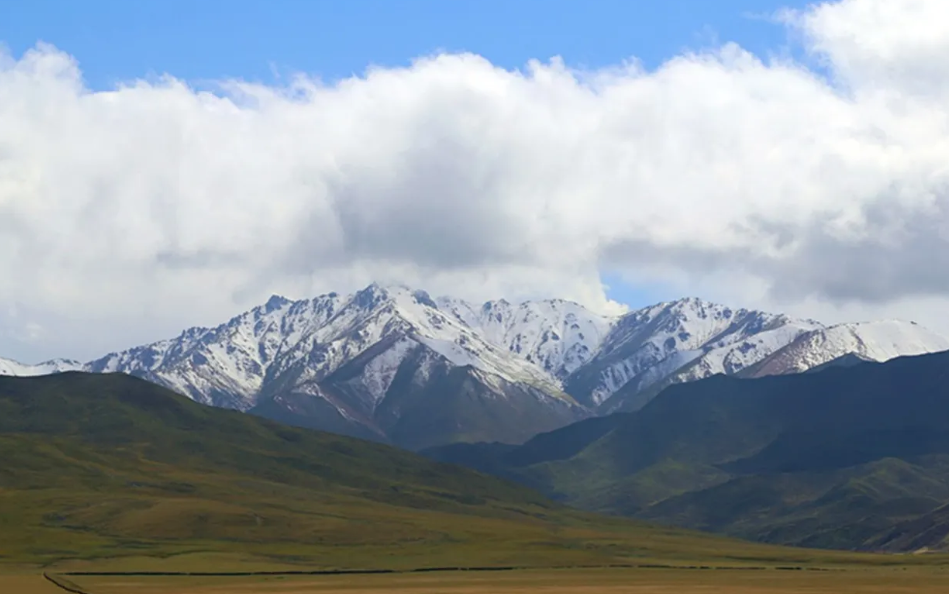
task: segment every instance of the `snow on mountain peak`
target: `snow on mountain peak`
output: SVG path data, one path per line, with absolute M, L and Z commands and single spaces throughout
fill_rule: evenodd
M 590 360 L 618 318 L 598 315 L 573 302 L 561 300 L 528 301 L 515 305 L 505 300 L 492 301 L 476 306 L 464 301 L 448 298 L 439 298 L 439 307 L 448 312 L 462 323 L 480 333 L 488 341 L 538 367 L 553 378 L 561 380 Z
M 81 362 L 68 359 L 56 359 L 34 364 L 24 364 L 10 359 L 0 358 L 0 376 L 7 376 L 24 377 L 46 375 L 60 372 L 81 370 L 84 366 Z
M 911 322 L 896 320 L 883 320 L 870 322 L 846 323 L 813 330 L 800 336 L 769 357 L 756 364 L 748 375 L 759 376 L 802 372 L 850 353 L 865 359 L 880 362 L 901 356 L 917 355 L 949 350 L 949 339 Z
M 654 385 L 682 374 L 682 381 L 701 378 L 718 373 L 734 373 L 785 345 L 799 334 L 820 326 L 807 321 L 794 320 L 782 315 L 729 307 L 695 298 L 661 303 L 630 312 L 620 319 L 601 346 L 595 358 L 577 374 L 568 380 L 567 391 L 596 406 L 602 405 L 622 390 L 619 401 L 605 404 L 611 410 L 628 404 L 624 400 Z
M 72 369 L 131 373 L 171 388 L 204 403 L 248 410 L 267 397 L 300 408 L 287 394 L 303 394 L 315 402 L 325 402 L 346 420 L 364 422 L 379 408 L 396 417 L 404 404 L 392 390 L 423 390 L 429 381 L 445 381 L 447 370 L 454 369 L 492 394 L 491 398 L 525 398 L 556 407 L 582 405 L 586 413 L 638 408 L 668 383 L 694 380 L 716 374 L 762 375 L 803 371 L 847 354 L 880 361 L 897 356 L 949 350 L 949 341 L 913 323 L 890 321 L 825 326 L 817 322 L 708 302 L 695 297 L 660 303 L 615 316 L 599 315 L 572 301 L 552 299 L 513 303 L 503 299 L 477 304 L 447 296 L 435 297 L 409 286 L 373 284 L 349 294 L 330 293 L 299 301 L 274 294 L 265 302 L 213 328 L 191 328 L 172 338 L 111 354 L 85 365 L 72 361 L 53 361 L 31 366 L 0 359 L 0 375 L 36 375 Z

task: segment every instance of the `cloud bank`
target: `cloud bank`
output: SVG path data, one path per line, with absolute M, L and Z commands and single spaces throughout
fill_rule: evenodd
M 187 324 L 216 322 L 277 292 L 296 297 L 356 288 L 373 280 L 401 282 L 471 298 L 561 296 L 601 309 L 617 308 L 605 296 L 600 274 L 620 275 L 635 283 L 663 283 L 689 293 L 806 313 L 840 307 L 870 313 L 927 304 L 917 319 L 938 328 L 949 291 L 949 5 L 944 0 L 843 0 L 777 16 L 809 56 L 807 65 L 784 58 L 758 58 L 734 44 L 675 57 L 651 72 L 629 64 L 595 71 L 576 72 L 556 59 L 507 71 L 474 54 L 447 54 L 419 58 L 408 68 L 374 69 L 359 77 L 326 84 L 302 75 L 281 88 L 225 80 L 209 92 L 170 76 L 154 82 L 132 81 L 109 92 L 86 89 L 78 63 L 52 46 L 40 45 L 21 56 L 0 55 L 0 278 L 0 355 L 31 359 L 58 355 L 84 357 L 175 333 Z

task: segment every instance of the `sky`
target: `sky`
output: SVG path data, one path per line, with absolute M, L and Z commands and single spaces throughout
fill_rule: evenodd
M 712 47 L 723 40 L 738 41 L 745 49 L 763 55 L 787 50 L 785 30 L 768 21 L 778 9 L 805 6 L 805 2 L 784 3 L 770 0 L 666 0 L 662 3 L 631 0 L 345 0 L 139 0 L 89 0 L 79 3 L 68 0 L 0 0 L 0 37 L 16 56 L 43 40 L 78 59 L 87 85 L 93 89 L 107 89 L 132 79 L 167 74 L 192 82 L 235 78 L 269 84 L 300 71 L 330 81 L 363 74 L 370 65 L 386 67 L 408 66 L 416 58 L 440 52 L 473 52 L 506 69 L 521 68 L 531 59 L 544 60 L 560 55 L 572 67 L 598 68 L 637 58 L 651 69 L 686 49 Z
M 397 282 L 470 299 L 562 297 L 611 313 L 688 295 L 834 322 L 899 317 L 949 333 L 949 264 L 946 186 L 949 174 L 949 4 L 941 0 L 847 0 L 818 3 L 755 0 L 577 1 L 182 1 L 0 1 L 0 179 L 0 277 L 0 356 L 31 362 L 58 356 L 83 359 L 176 334 L 186 326 L 215 324 L 278 293 L 296 298 L 357 289 L 372 281 Z

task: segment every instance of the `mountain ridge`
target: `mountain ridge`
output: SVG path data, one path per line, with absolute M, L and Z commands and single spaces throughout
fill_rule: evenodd
M 599 315 L 574 302 L 558 299 L 512 303 L 503 299 L 476 304 L 399 285 L 385 287 L 375 283 L 350 295 L 331 293 L 296 301 L 277 295 L 215 327 L 185 329 L 179 336 L 109 354 L 85 364 L 62 359 L 31 366 L 0 359 L 0 375 L 38 375 L 69 370 L 130 373 L 182 393 L 199 402 L 269 416 L 281 421 L 420 448 L 456 441 L 502 441 L 520 444 L 534 435 L 595 415 L 640 408 L 666 386 L 722 373 L 733 375 L 767 374 L 804 370 L 850 353 L 871 359 L 949 349 L 949 341 L 912 323 L 886 322 L 830 326 L 761 311 L 731 308 L 692 297 L 657 304 L 616 316 Z
M 494 444 L 453 444 L 421 451 L 436 460 L 459 463 L 536 489 L 556 499 L 581 508 L 773 543 L 809 547 L 908 552 L 924 547 L 949 551 L 946 504 L 949 500 L 949 352 L 895 358 L 884 363 L 847 360 L 814 372 L 739 378 L 721 375 L 671 386 L 640 410 L 590 419 L 540 435 L 517 447 Z

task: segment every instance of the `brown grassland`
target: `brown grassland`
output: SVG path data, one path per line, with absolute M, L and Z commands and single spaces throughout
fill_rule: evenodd
M 949 569 L 937 567 L 890 567 L 886 568 L 857 568 L 820 571 L 803 570 L 669 569 L 615 568 L 591 569 L 518 570 L 494 572 L 437 572 L 418 574 L 234 577 L 198 577 L 68 576 L 72 584 L 88 594 L 371 594 L 387 592 L 402 594 L 516 594 L 538 592 L 546 594 L 726 594 L 797 594 L 904 593 L 935 594 L 949 591 Z M 0 590 L 6 594 L 60 594 L 64 593 L 38 574 L 0 576 Z

